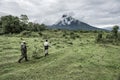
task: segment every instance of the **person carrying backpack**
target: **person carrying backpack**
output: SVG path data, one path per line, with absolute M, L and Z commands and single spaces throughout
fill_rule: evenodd
M 44 48 L 45 56 L 49 55 L 48 54 L 48 52 L 49 44 L 47 39 L 44 43 Z
M 27 56 L 27 49 L 26 42 L 24 40 L 21 44 L 21 57 L 18 61 L 20 64 L 21 62 L 21 60 L 25 58 L 25 61 L 28 61 Z

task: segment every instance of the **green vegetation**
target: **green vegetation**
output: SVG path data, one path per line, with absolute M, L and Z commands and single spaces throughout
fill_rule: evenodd
M 119 26 L 116 25 L 116 26 L 113 26 L 113 30 L 111 32 L 105 33 L 105 32 L 99 32 L 97 38 L 96 38 L 96 42 L 98 42 L 98 43 L 112 43 L 112 44 L 120 45 L 119 43 L 120 43 L 120 33 L 118 31 L 119 30 Z M 105 34 L 104 33 L 105 33 Z M 104 35 L 103 34 L 104 34 Z M 103 36 L 104 36 L 104 37 Z
M 0 17 L 0 34 L 7 34 L 11 33 L 11 34 L 15 33 L 19 33 L 25 30 L 30 31 L 36 31 L 34 32 L 38 31 L 42 31 L 46 29 L 46 26 L 44 24 L 40 24 L 31 22 L 29 22 L 29 17 L 28 19 L 27 15 L 21 15 L 20 18 L 16 16 L 8 15 L 6 16 L 4 16 Z
M 15 16 L 10 15 L 6 16 L 2 16 L 0 19 L 0 35 L 1 33 L 0 40 L 0 80 L 120 80 L 120 34 L 118 31 L 119 27 L 118 26 L 114 26 L 112 32 L 90 31 L 72 31 L 52 29 L 50 30 L 46 29 L 45 25 L 31 22 L 29 22 L 29 18 L 25 15 L 21 14 L 20 18 Z M 21 65 L 17 62 L 19 58 L 21 53 L 20 50 L 20 44 L 24 39 L 27 43 L 28 51 L 28 56 L 29 60 L 28 62 L 22 61 Z M 44 57 L 43 43 L 45 39 L 48 39 L 51 45 L 49 51 L 50 56 Z
M 120 80 L 120 46 L 110 43 L 96 43 L 96 38 L 98 34 L 97 32 L 89 32 L 85 33 L 80 31 L 71 31 L 51 30 L 45 30 L 41 32 L 35 32 L 25 31 L 19 34 L 15 34 L 9 35 L 10 34 L 0 36 L 0 80 Z M 17 63 L 18 58 L 19 60 L 20 54 L 20 44 L 24 39 L 27 43 L 28 49 L 28 54 L 29 60 L 28 62 L 22 61 L 22 63 L 21 64 Z M 44 57 L 43 46 L 43 41 L 47 38 L 51 44 L 49 51 L 50 56 Z M 105 31 L 102 37 L 104 39 L 106 35 L 111 33 L 106 33 Z
M 117 26 L 114 26 L 112 32 L 113 38 L 117 39 L 118 38 L 118 34 L 119 26 L 115 25 Z
M 98 42 L 102 41 L 102 33 L 99 33 L 96 40 Z

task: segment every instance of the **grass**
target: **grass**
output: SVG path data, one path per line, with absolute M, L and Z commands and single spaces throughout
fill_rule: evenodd
M 49 41 L 51 42 L 51 46 L 49 50 L 49 56 L 45 57 L 44 56 L 43 49 L 43 45 L 44 37 L 28 37 L 30 38 L 24 37 L 25 38 L 17 37 L 13 36 L 9 37 L 4 36 L 0 36 L 0 80 L 120 80 L 120 46 L 118 46 L 110 44 L 96 44 L 94 38 L 95 40 L 95 33 L 80 33 L 76 32 L 76 34 L 80 35 L 80 37 L 75 39 L 71 39 L 68 34 L 67 37 L 69 38 L 62 37 L 62 32 L 50 32 L 49 37 L 50 35 Z M 20 42 L 24 39 L 27 43 L 28 49 L 28 55 L 29 61 L 25 63 L 24 59 L 21 64 L 17 63 L 18 58 L 19 60 L 20 54 Z M 41 49 L 41 52 L 39 52 L 40 57 L 41 58 L 37 59 L 32 58 L 32 53 L 35 49 L 34 46 Z M 43 35 L 49 33 L 45 32 L 44 31 Z

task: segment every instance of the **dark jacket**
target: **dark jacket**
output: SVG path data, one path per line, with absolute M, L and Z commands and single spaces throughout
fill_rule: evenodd
M 26 44 L 21 44 L 21 49 L 22 55 L 25 55 L 27 53 L 27 49 Z

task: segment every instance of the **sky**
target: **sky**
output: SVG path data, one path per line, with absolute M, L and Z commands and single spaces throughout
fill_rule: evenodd
M 0 16 L 6 15 L 10 14 L 16 16 L 20 16 L 22 14 L 26 14 L 29 18 L 30 21 L 38 23 L 43 23 L 49 25 L 56 23 L 61 17 L 64 14 L 70 15 L 79 20 L 89 24 L 96 27 L 110 27 L 115 25 L 119 25 L 120 27 L 120 0 L 0 0 Z

